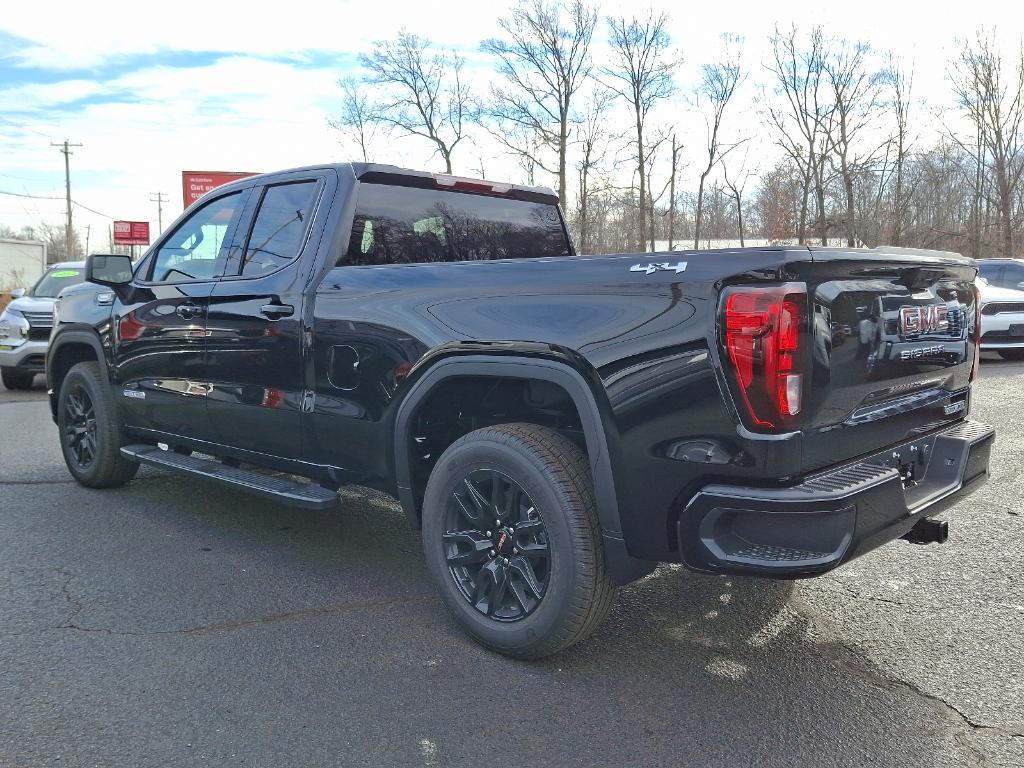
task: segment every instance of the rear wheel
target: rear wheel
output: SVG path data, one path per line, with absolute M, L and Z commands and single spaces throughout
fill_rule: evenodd
M 530 424 L 508 424 L 477 430 L 454 442 L 439 459 L 429 479 L 423 506 L 423 542 L 428 568 L 445 604 L 458 623 L 480 643 L 501 653 L 520 658 L 538 658 L 552 654 L 586 638 L 600 623 L 609 609 L 615 590 L 606 573 L 601 538 L 587 458 L 574 443 L 553 430 Z
M 27 390 L 31 389 L 34 379 L 34 374 L 11 367 L 0 368 L 0 380 L 2 380 L 4 387 L 9 390 Z
M 104 381 L 98 363 L 84 362 L 73 366 L 62 382 L 58 403 L 58 421 L 62 452 L 69 471 L 81 485 L 96 488 L 114 487 L 126 483 L 137 473 L 139 465 L 124 458 L 119 452 L 123 443 L 119 420 L 109 385 Z
M 998 354 L 1004 359 L 1014 361 L 1024 360 L 1024 349 L 1006 349 L 1004 350 L 998 350 Z

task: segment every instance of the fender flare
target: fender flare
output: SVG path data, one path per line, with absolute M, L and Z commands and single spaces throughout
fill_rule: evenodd
M 410 456 L 407 439 L 411 430 L 411 420 L 420 406 L 436 387 L 448 379 L 456 377 L 488 377 L 542 380 L 562 387 L 570 397 L 579 414 L 589 457 L 608 570 L 613 582 L 621 585 L 647 574 L 655 567 L 654 563 L 629 556 L 625 548 L 606 431 L 597 398 L 584 376 L 575 368 L 563 362 L 541 357 L 460 355 L 437 361 L 413 384 L 396 413 L 394 433 L 395 475 L 399 499 L 411 525 L 417 528 L 421 525 L 419 512 L 412 489 Z
M 100 338 L 91 330 L 71 328 L 59 331 L 48 348 L 46 358 L 46 378 L 52 415 L 56 422 L 56 399 L 59 394 L 56 389 L 50 362 L 57 358 L 57 353 L 64 347 L 70 344 L 83 344 L 92 348 L 105 378 L 109 381 L 109 369 L 108 360 Z

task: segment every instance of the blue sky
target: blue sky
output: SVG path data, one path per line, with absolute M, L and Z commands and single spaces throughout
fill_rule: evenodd
M 355 157 L 326 122 L 338 112 L 338 78 L 356 72 L 359 53 L 368 51 L 374 39 L 391 37 L 403 26 L 467 56 L 470 83 L 482 94 L 494 79 L 489 62 L 478 52 L 479 41 L 500 33 L 497 22 L 512 2 L 391 0 L 387 4 L 322 0 L 277 5 L 187 0 L 163 6 L 108 0 L 60 2 L 6 4 L 0 25 L 0 190 L 45 196 L 63 195 L 63 161 L 51 142 L 66 139 L 84 144 L 72 157 L 73 196 L 91 208 L 117 218 L 157 219 L 149 194 L 160 190 L 170 197 L 164 224 L 181 210 L 180 170 L 266 170 Z M 702 62 L 712 59 L 723 31 L 745 36 L 744 55 L 752 72 L 734 130 L 758 133 L 757 113 L 750 108 L 762 80 L 767 38 L 775 24 L 823 22 L 830 32 L 869 41 L 878 48 L 893 48 L 915 61 L 917 94 L 934 106 L 948 97 L 944 66 L 957 37 L 986 22 L 1020 35 L 1024 27 L 1024 11 L 996 2 L 907 4 L 866 0 L 856 4 L 734 2 L 723 8 L 654 1 L 673 15 L 671 30 L 685 61 L 678 74 L 679 96 L 664 106 L 658 121 L 682 130 L 692 171 L 697 166 L 703 124 L 686 97 Z M 484 135 L 476 135 L 457 158 L 455 172 L 471 175 L 484 157 L 489 177 L 519 180 L 523 172 Z M 0 196 L 0 224 L 62 223 L 63 202 Z M 383 141 L 378 159 L 440 171 L 427 146 L 412 138 Z M 78 210 L 78 222 L 105 234 L 110 218 Z M 604 2 L 603 13 L 644 12 L 639 6 Z M 601 25 L 593 52 L 598 64 L 608 61 Z M 756 155 L 771 156 L 770 142 L 754 145 Z M 628 121 L 628 115 L 615 113 L 613 120 Z

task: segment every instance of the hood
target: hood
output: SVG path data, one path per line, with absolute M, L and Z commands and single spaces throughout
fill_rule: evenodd
M 1024 290 L 1005 288 L 993 285 L 983 280 L 978 280 L 976 284 L 983 304 L 994 301 L 1024 302 Z
M 55 298 L 41 298 L 26 296 L 11 301 L 6 308 L 16 310 L 20 312 L 43 312 L 52 314 L 55 301 Z

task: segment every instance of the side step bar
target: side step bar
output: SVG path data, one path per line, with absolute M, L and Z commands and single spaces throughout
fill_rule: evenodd
M 125 446 L 120 449 L 122 455 L 129 459 L 186 475 L 206 478 L 236 489 L 282 502 L 289 505 L 309 510 L 318 511 L 333 509 L 339 505 L 339 498 L 336 492 L 316 484 L 301 483 L 281 477 L 266 475 L 253 471 L 232 467 L 218 461 L 180 454 L 151 445 L 139 444 Z

